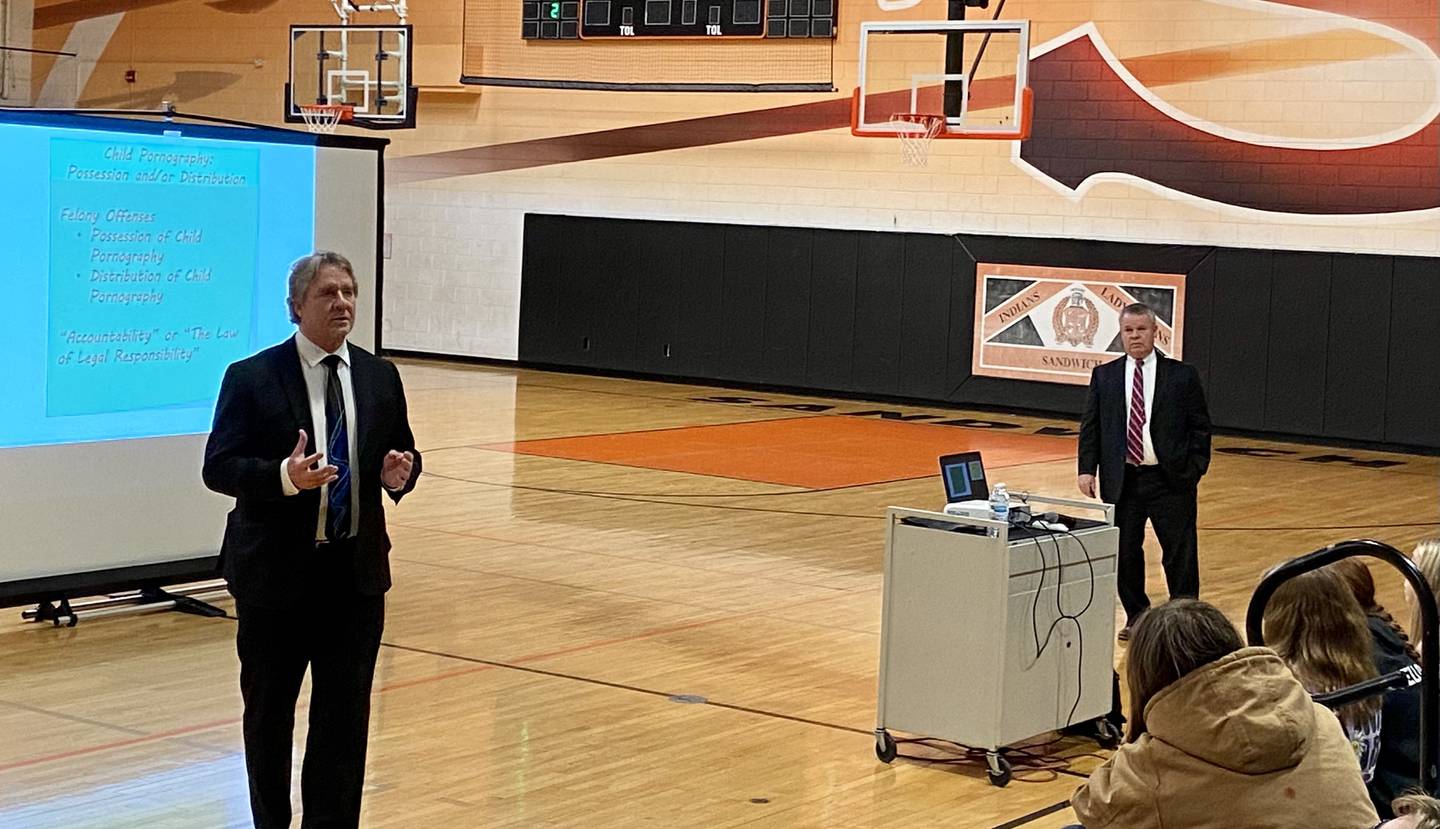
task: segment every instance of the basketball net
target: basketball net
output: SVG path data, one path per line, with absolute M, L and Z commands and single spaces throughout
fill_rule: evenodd
M 313 133 L 333 133 L 349 107 L 345 105 L 327 104 L 301 104 L 299 109 L 308 130 Z
M 907 166 L 927 166 L 930 144 L 943 128 L 947 120 L 942 115 L 913 113 L 896 113 L 889 122 L 901 144 L 902 160 Z

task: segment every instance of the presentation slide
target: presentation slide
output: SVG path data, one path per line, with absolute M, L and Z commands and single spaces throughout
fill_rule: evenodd
M 314 249 L 315 147 L 27 126 L 0 126 L 7 154 L 0 156 L 0 177 L 18 183 L 13 192 L 34 194 L 34 199 L 6 200 L 0 207 L 6 226 L 14 228 L 8 312 L 12 334 L 6 354 L 0 358 L 0 380 L 13 395 L 0 412 L 0 448 L 207 433 L 219 381 L 228 364 L 288 336 L 293 330 L 285 309 L 287 264 Z
M 294 335 L 286 304 L 288 268 L 295 259 L 316 250 L 337 250 L 353 262 L 360 292 L 352 343 L 373 350 L 378 327 L 380 200 L 383 139 L 182 123 L 0 110 L 0 219 L 8 232 L 5 268 L 0 269 L 7 334 L 0 370 L 0 606 L 33 602 L 37 596 L 93 596 L 93 589 L 176 575 L 210 579 L 232 499 L 206 489 L 199 474 L 219 386 L 227 365 Z

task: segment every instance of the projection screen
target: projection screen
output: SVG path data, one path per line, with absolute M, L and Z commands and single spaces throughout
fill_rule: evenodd
M 11 240 L 3 273 L 8 336 L 0 362 L 0 606 L 215 577 L 217 548 L 231 500 L 204 489 L 199 470 L 219 384 L 227 365 L 293 334 L 285 302 L 287 265 L 312 250 L 335 250 L 352 260 L 361 292 L 353 343 L 375 350 L 380 309 L 383 139 L 0 110 L 0 181 L 8 182 L 0 213 Z

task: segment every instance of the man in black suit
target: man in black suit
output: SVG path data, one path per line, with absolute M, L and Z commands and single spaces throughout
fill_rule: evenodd
M 351 263 L 336 253 L 316 253 L 296 261 L 289 274 L 289 308 L 299 330 L 294 337 L 230 366 L 223 380 L 204 460 L 203 477 L 208 488 L 235 498 L 221 549 L 222 570 L 236 602 L 246 762 L 253 819 L 259 829 L 290 826 L 291 760 L 295 707 L 307 665 L 311 673 L 309 728 L 301 780 L 304 827 L 353 827 L 358 825 L 366 755 L 370 692 L 384 620 L 384 594 L 391 584 L 382 490 L 396 501 L 412 489 L 422 469 L 408 420 L 404 390 L 395 366 L 345 341 L 354 324 L 357 288 Z
M 1212 428 L 1198 372 L 1190 365 L 1163 356 L 1153 349 L 1158 324 L 1152 310 L 1141 302 L 1126 306 L 1120 314 L 1121 340 L 1127 356 L 1094 368 L 1079 435 L 1078 487 L 1085 496 L 1096 497 L 1096 472 L 1098 466 L 1100 498 L 1114 505 L 1118 533 L 1117 590 L 1128 619 L 1118 638 L 1126 641 L 1131 626 L 1150 605 L 1145 587 L 1144 528 L 1149 519 L 1159 540 L 1170 598 L 1199 597 L 1196 520 L 1197 483 L 1209 468 Z

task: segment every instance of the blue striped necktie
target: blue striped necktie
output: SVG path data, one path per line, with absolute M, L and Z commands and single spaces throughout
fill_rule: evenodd
M 323 361 L 327 368 L 325 414 L 328 431 L 326 447 L 328 463 L 337 468 L 337 478 L 328 485 L 328 504 L 325 537 L 332 542 L 350 537 L 351 484 L 348 433 L 344 398 L 338 370 L 341 360 L 338 355 L 328 355 Z

